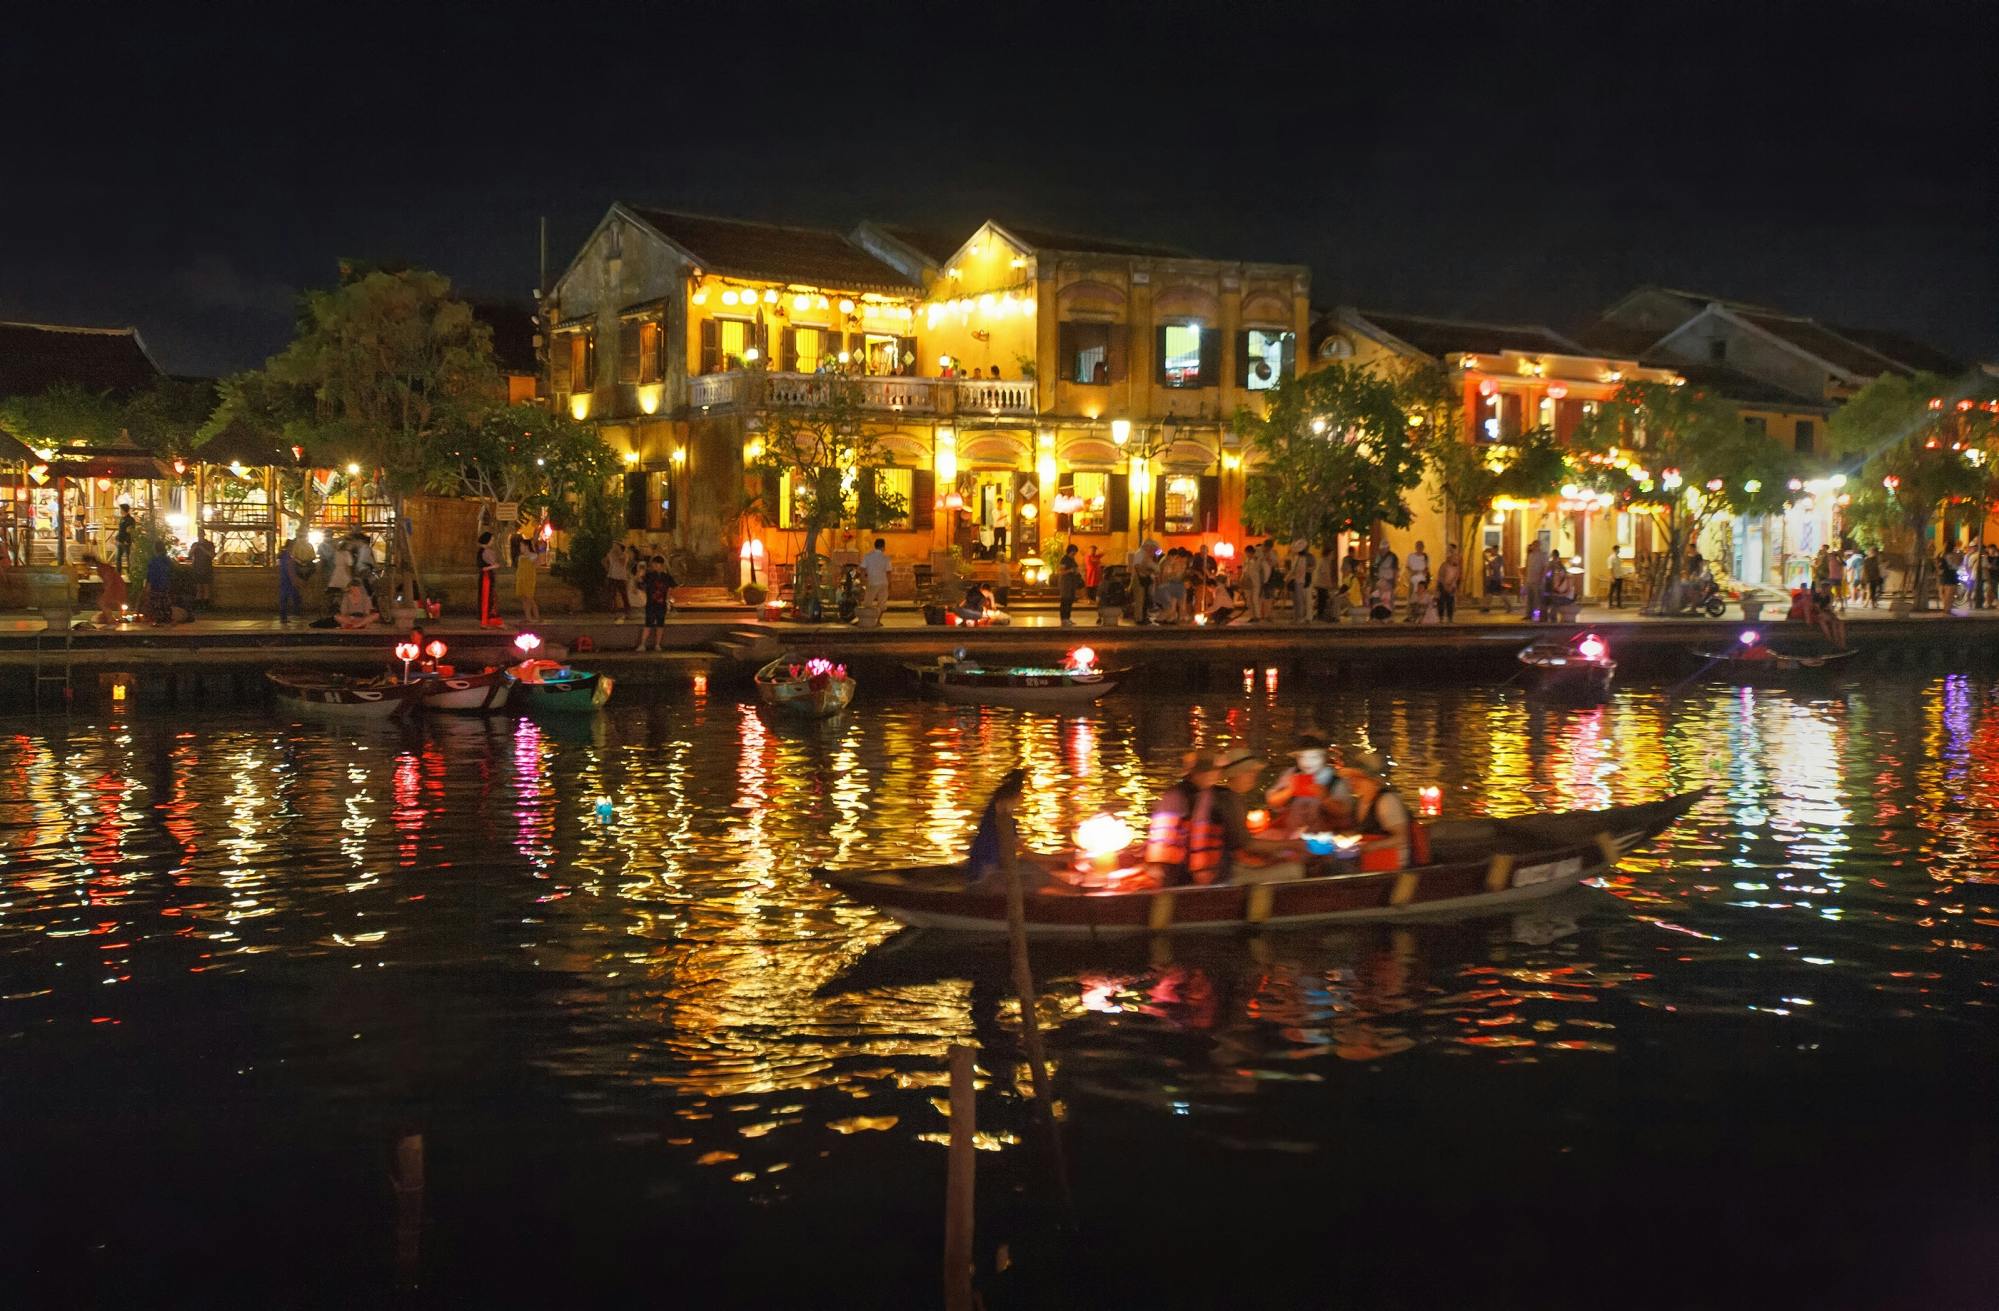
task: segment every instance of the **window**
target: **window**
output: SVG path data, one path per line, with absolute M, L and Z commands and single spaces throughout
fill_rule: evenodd
M 1709 360 L 1713 363 L 1720 364 L 1726 361 L 1728 345 L 1727 339 L 1718 337 L 1708 341 Z
M 1157 381 L 1162 386 L 1181 388 L 1213 387 L 1218 385 L 1215 344 L 1219 338 L 1219 330 L 1202 328 L 1199 324 L 1174 324 L 1160 327 L 1157 331 L 1158 366 Z
M 862 484 L 860 499 L 866 517 L 873 520 L 869 530 L 907 531 L 911 530 L 914 499 L 914 471 L 908 468 L 880 467 L 868 471 L 869 479 Z M 900 506 L 899 512 L 891 515 L 883 512 L 887 505 Z
M 1744 422 L 1749 431 L 1761 435 L 1767 435 L 1768 428 L 1766 418 L 1759 416 L 1745 416 Z
M 1081 504 L 1072 514 L 1070 531 L 1074 534 L 1099 534 L 1110 532 L 1109 508 L 1110 488 L 1110 474 L 1099 471 L 1077 471 L 1068 476 L 1070 492 Z
M 1794 435 L 1794 451 L 1800 454 L 1811 454 L 1814 448 L 1815 426 L 1814 421 L 1801 419 L 1796 421 Z
M 627 498 L 627 528 L 634 531 L 673 531 L 676 527 L 677 505 L 670 471 L 639 471 L 625 474 L 625 486 Z
M 838 351 L 832 340 L 832 335 L 828 329 L 816 327 L 798 327 L 785 330 L 783 346 L 783 357 L 778 364 L 784 372 L 813 373 L 832 362 Z
M 1199 531 L 1201 515 L 1201 479 L 1195 476 L 1171 475 L 1164 478 L 1160 518 L 1167 533 L 1190 533 Z
M 556 389 L 577 392 L 590 392 L 594 385 L 594 344 L 592 334 L 586 331 L 566 334 L 566 340 L 560 341 L 557 356 L 552 365 L 556 375 Z
M 640 380 L 642 321 L 637 319 L 624 319 L 619 325 L 616 383 L 620 385 L 634 385 Z
M 639 363 L 638 382 L 643 385 L 657 384 L 663 378 L 663 335 L 661 322 L 654 320 L 641 321 L 639 333 Z
M 1112 361 L 1113 331 L 1121 332 L 1121 325 L 1065 321 L 1058 326 L 1058 348 L 1061 380 L 1084 385 L 1105 385 L 1123 376 L 1122 360 Z
M 1521 431 L 1522 411 L 1522 398 L 1518 393 L 1497 392 L 1480 398 L 1479 411 L 1480 416 L 1475 434 L 1477 440 L 1490 443 L 1508 441 L 1518 437 Z
M 1294 371 L 1295 351 L 1295 332 L 1253 328 L 1241 333 L 1242 347 L 1239 360 L 1240 385 L 1249 390 L 1273 390 Z

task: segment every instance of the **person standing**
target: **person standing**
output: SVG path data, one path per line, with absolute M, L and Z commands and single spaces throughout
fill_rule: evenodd
M 1546 576 L 1548 571 L 1548 557 L 1545 545 L 1538 536 L 1528 547 L 1521 585 L 1523 600 L 1523 617 L 1530 622 L 1537 622 L 1541 617 Z
M 479 534 L 474 562 L 479 574 L 479 611 L 481 627 L 500 627 L 502 623 L 498 613 L 496 592 L 497 576 L 500 565 L 499 554 L 493 543 L 493 534 L 489 531 Z
M 1300 538 L 1293 541 L 1289 563 L 1289 579 L 1293 609 L 1292 615 L 1294 623 L 1302 624 L 1309 622 L 1311 615 L 1311 581 L 1314 559 L 1306 539 Z
M 1083 583 L 1087 597 L 1093 602 L 1097 600 L 1102 579 L 1102 553 L 1097 545 L 1092 544 L 1082 563 Z
M 1620 550 L 1613 550 L 1610 563 L 1610 574 L 1609 601 L 1612 608 L 1622 608 L 1626 581 L 1631 572 L 1631 563 Z
M 1484 550 L 1483 571 L 1483 591 L 1480 608 L 1482 613 L 1489 612 L 1494 602 L 1498 603 L 1504 612 L 1511 613 L 1510 601 L 1505 594 L 1505 568 L 1503 558 L 1498 548 L 1488 545 Z
M 606 552 L 603 562 L 607 586 L 611 593 L 615 612 L 614 624 L 622 625 L 627 621 L 630 609 L 629 586 L 630 578 L 627 565 L 627 551 L 623 544 L 614 542 Z
M 1057 583 L 1061 627 L 1075 626 L 1072 614 L 1078 592 L 1081 588 L 1083 576 L 1078 557 L 1078 548 L 1072 543 L 1066 547 L 1058 565 L 1058 576 Z
M 288 625 L 292 615 L 296 614 L 302 617 L 303 611 L 299 558 L 297 548 L 300 542 L 296 540 L 280 550 L 278 562 L 279 593 L 278 598 L 278 616 L 281 625 Z
M 1462 583 L 1463 568 L 1459 548 L 1454 544 L 1447 548 L 1445 557 L 1438 569 L 1436 585 L 1437 610 L 1440 622 L 1451 623 L 1455 622 L 1455 608 L 1457 595 Z
M 1425 543 L 1419 539 L 1405 561 L 1408 577 L 1409 605 L 1408 621 L 1416 622 L 1427 607 L 1428 599 L 1427 592 L 1430 580 L 1430 563 Z
M 1261 621 L 1264 600 L 1265 564 L 1260 548 L 1253 543 L 1247 547 L 1242 572 L 1242 580 L 1247 599 L 1247 604 L 1250 622 Z
M 1868 599 L 1869 609 L 1878 608 L 1884 587 L 1884 575 L 1880 548 L 1877 546 L 1867 552 L 1862 564 L 1862 575 Z
M 215 544 L 207 537 L 205 529 L 199 529 L 196 540 L 189 549 L 188 560 L 192 577 L 195 604 L 204 609 L 208 608 L 212 598 L 212 589 L 216 551 Z
M 1391 609 L 1393 604 L 1393 597 L 1400 572 L 1401 563 L 1394 550 L 1384 542 L 1375 562 L 1375 572 L 1378 591 L 1385 590 L 1390 599 Z
M 128 569 L 136 532 L 137 522 L 129 503 L 120 506 L 120 517 L 117 524 L 115 534 L 116 567 L 122 574 Z
M 1333 622 L 1337 620 L 1338 614 L 1333 605 L 1333 596 L 1337 566 L 1331 550 L 1321 553 L 1314 566 L 1312 583 L 1313 601 L 1313 618 Z
M 149 622 L 158 625 L 169 624 L 173 622 L 171 599 L 171 564 L 164 541 L 156 541 L 145 571 L 146 597 L 146 615 Z
M 636 650 L 663 650 L 665 616 L 671 602 L 671 592 L 677 581 L 667 570 L 663 556 L 655 554 L 640 581 L 645 599 L 642 630 Z
M 353 580 L 353 554 L 347 540 L 331 546 L 330 560 L 323 583 L 326 594 L 326 614 L 337 615 L 340 611 L 345 592 Z
M 872 549 L 859 561 L 866 583 L 861 608 L 878 610 L 885 609 L 888 600 L 891 560 L 885 548 L 885 538 L 876 537 Z
M 531 527 L 517 529 L 512 541 L 515 571 L 515 588 L 524 623 L 540 623 L 540 618 L 536 596 L 538 581 L 538 559 L 542 545 L 539 536 Z

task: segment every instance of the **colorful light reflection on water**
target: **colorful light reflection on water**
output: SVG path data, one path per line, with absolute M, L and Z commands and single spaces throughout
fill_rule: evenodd
M 801 1215 L 834 1227 L 930 1206 L 947 1043 L 979 1042 L 989 1080 L 981 1143 L 1004 1161 L 1029 1138 L 1021 1070 L 990 951 L 928 948 L 810 882 L 810 865 L 921 863 L 956 858 L 990 780 L 1025 765 L 1024 832 L 1045 849 L 1103 810 L 1135 820 L 1190 746 L 1249 744 L 1277 760 L 1302 727 L 1387 750 L 1405 786 L 1440 785 L 1449 814 L 1599 806 L 1707 783 L 1715 790 L 1690 823 L 1597 888 L 1501 920 L 1050 950 L 1039 962 L 1070 1131 L 1198 1163 L 1215 1150 L 1345 1159 L 1351 1122 L 1380 1078 L 1422 1093 L 1527 1069 L 1583 1119 L 1645 1113 L 1646 1096 L 1691 1096 L 1661 1051 L 1699 1067 L 1810 1051 L 1835 1073 L 1894 1035 L 1991 1059 L 1999 915 L 1999 706 L 1985 677 L 1892 681 L 1817 697 L 1753 690 L 1625 691 L 1608 707 L 1551 712 L 1508 692 L 1324 689 L 1248 671 L 1240 693 L 1122 697 L 1086 718 L 871 703 L 828 725 L 794 726 L 710 694 L 566 725 L 461 721 L 379 733 L 280 724 L 259 715 L 16 725 L 1 742 L 0 1077 L 17 1112 L 56 1126 L 48 1147 L 0 1190 L 54 1189 L 71 1154 L 161 1151 L 161 1127 L 222 1160 L 240 1114 L 367 1143 L 397 1124 L 476 1144 L 483 1163 L 460 1167 L 507 1195 L 522 1187 L 522 1131 L 595 1164 L 611 1193 L 659 1217 Z M 34 1231 L 57 1248 L 143 1247 L 144 1223 L 61 1219 L 56 1209 Z M 1078 1182 L 1110 1208 L 1144 1204 L 1138 1186 L 1102 1169 Z M 908 1191 L 856 1202 L 853 1179 L 916 1179 Z M 191 1206 L 234 1207 L 231 1182 L 213 1179 Z M 1603 1092 L 1639 1069 L 1664 1090 Z M 495 1199 L 464 1198 L 467 1225 L 490 1221 Z M 302 1147 L 284 1170 L 341 1170 Z

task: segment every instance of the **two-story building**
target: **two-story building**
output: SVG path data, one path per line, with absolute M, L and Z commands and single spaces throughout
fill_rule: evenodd
M 1625 381 L 1673 382 L 1682 376 L 1675 370 L 1642 366 L 1635 358 L 1599 353 L 1543 325 L 1485 323 L 1341 307 L 1320 318 L 1314 327 L 1312 356 L 1316 363 L 1352 362 L 1391 376 L 1410 366 L 1443 365 L 1458 381 L 1464 426 L 1457 439 L 1485 448 L 1501 448 L 1529 428 L 1544 427 L 1565 443 L 1595 406 L 1610 398 Z M 1477 565 L 1486 546 L 1499 550 L 1509 576 L 1517 575 L 1529 544 L 1536 539 L 1582 574 L 1584 595 L 1602 596 L 1607 588 L 1612 553 L 1631 559 L 1656 549 L 1650 524 L 1644 515 L 1617 508 L 1608 499 L 1577 486 L 1538 500 L 1501 498 L 1489 510 L 1472 540 L 1463 543 L 1469 592 L 1482 591 Z M 1410 499 L 1411 526 L 1380 531 L 1384 540 L 1403 556 L 1418 541 L 1424 541 L 1434 565 L 1458 532 L 1437 507 L 1433 478 L 1429 473 Z
M 809 402 L 825 393 L 829 365 L 854 378 L 886 463 L 868 476 L 908 509 L 886 533 L 895 556 L 919 561 L 953 546 L 969 557 L 1038 558 L 1047 528 L 1116 557 L 1147 534 L 1165 543 L 1211 544 L 1240 529 L 1242 465 L 1230 418 L 1296 369 L 1308 321 L 1309 272 L 1301 266 L 1203 260 L 1172 249 L 987 223 L 961 238 L 869 222 L 848 233 L 689 215 L 615 204 L 546 297 L 552 402 L 595 423 L 627 462 L 629 527 L 719 564 L 739 547 L 762 413 L 773 401 Z M 781 563 L 799 549 L 789 486 L 761 488 L 767 553 Z

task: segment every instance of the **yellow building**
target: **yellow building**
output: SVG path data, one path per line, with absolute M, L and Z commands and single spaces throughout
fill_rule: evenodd
M 907 505 L 908 515 L 884 535 L 897 559 L 921 564 L 955 546 L 968 558 L 1038 559 L 1047 528 L 1117 560 L 1144 535 L 1166 544 L 1212 544 L 1240 530 L 1241 462 L 1230 418 L 1295 370 L 1308 323 L 1309 272 L 1304 267 L 1204 260 L 1170 249 L 988 223 L 958 240 L 872 222 L 847 233 L 682 214 L 615 204 L 547 295 L 551 402 L 594 422 L 627 460 L 628 526 L 725 574 L 743 542 L 742 509 L 762 411 L 775 401 L 811 402 L 836 368 L 854 377 L 888 463 L 868 476 Z M 767 557 L 782 565 L 801 547 L 790 517 L 791 487 L 763 488 Z M 861 547 L 873 533 L 836 532 L 830 548 Z
M 1318 320 L 1313 333 L 1314 363 L 1353 362 L 1391 376 L 1407 366 L 1442 364 L 1459 380 L 1464 430 L 1459 436 L 1468 443 L 1499 447 L 1528 428 L 1545 427 L 1566 443 L 1584 417 L 1628 380 L 1669 382 L 1680 376 L 1674 370 L 1641 366 L 1635 359 L 1602 355 L 1544 326 L 1497 324 L 1340 308 Z M 1437 507 L 1433 479 L 1426 473 L 1423 484 L 1410 496 L 1410 527 L 1380 530 L 1380 536 L 1401 556 L 1423 541 L 1434 566 L 1452 541 L 1464 548 L 1468 590 L 1477 595 L 1484 588 L 1476 567 L 1486 546 L 1498 548 L 1510 578 L 1518 575 L 1530 543 L 1537 539 L 1582 575 L 1582 595 L 1596 598 L 1606 594 L 1613 551 L 1630 559 L 1644 556 L 1654 547 L 1645 515 L 1611 507 L 1607 499 L 1576 488 L 1536 501 L 1502 499 L 1479 524 L 1471 541 L 1462 543 Z

